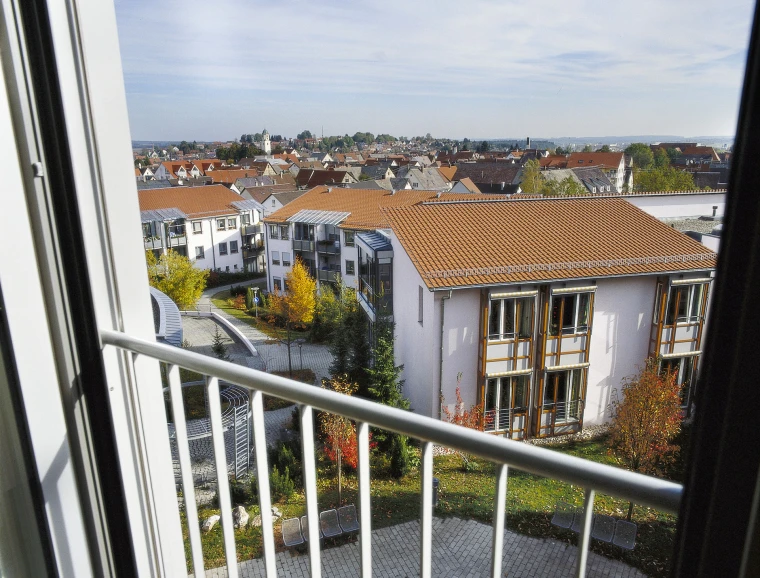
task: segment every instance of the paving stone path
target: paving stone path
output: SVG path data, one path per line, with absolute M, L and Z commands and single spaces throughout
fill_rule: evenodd
M 433 518 L 432 575 L 449 578 L 471 578 L 490 576 L 491 526 L 475 521 L 456 518 Z M 575 575 L 577 547 L 554 540 L 530 537 L 505 530 L 502 576 L 511 578 L 546 577 L 571 577 Z M 419 523 L 414 521 L 373 531 L 372 536 L 373 575 L 380 577 L 415 577 L 419 575 Z M 360 576 L 360 552 L 358 540 L 354 543 L 321 551 L 322 575 L 332 578 L 354 578 Z M 589 552 L 587 564 L 587 577 L 644 578 L 645 574 L 621 562 Z M 309 577 L 308 555 L 290 551 L 277 553 L 276 560 L 278 575 L 292 578 Z M 263 560 L 257 559 L 240 563 L 238 567 L 241 578 L 264 578 Z M 220 578 L 228 576 L 225 567 L 206 571 L 206 578 Z

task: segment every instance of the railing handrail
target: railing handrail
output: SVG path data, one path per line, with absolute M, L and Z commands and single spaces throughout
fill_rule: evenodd
M 351 419 L 483 458 L 498 464 L 504 464 L 534 474 L 555 479 L 677 514 L 683 490 L 680 484 L 640 474 L 547 449 L 518 442 L 355 397 L 351 397 L 317 387 L 310 387 L 292 380 L 216 359 L 182 349 L 133 337 L 124 333 L 110 330 L 100 330 L 100 336 L 103 343 L 224 380 L 242 387 L 347 417 Z

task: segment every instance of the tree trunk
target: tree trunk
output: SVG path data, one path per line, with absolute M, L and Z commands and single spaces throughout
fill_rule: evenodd
M 631 522 L 632 512 L 633 514 L 634 503 L 632 502 L 630 502 L 627 516 L 627 521 Z
M 338 483 L 339 507 L 342 506 L 342 453 L 340 449 L 338 449 L 337 455 Z
M 292 371 L 291 348 L 291 337 L 290 324 L 290 320 L 286 320 L 287 336 L 288 358 L 289 377 L 292 379 Z

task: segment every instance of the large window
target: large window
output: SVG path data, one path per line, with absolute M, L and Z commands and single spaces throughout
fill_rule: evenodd
M 236 218 L 229 218 L 227 221 L 227 228 L 230 229 L 236 229 L 237 227 L 236 222 L 237 224 Z
M 269 225 L 269 233 L 270 239 L 279 239 L 279 235 L 280 227 L 277 225 Z
M 289 225 L 283 225 L 279 227 L 280 231 L 280 238 L 284 240 L 288 240 L 289 238 Z
M 202 233 L 202 221 L 194 221 L 192 222 L 193 232 L 194 234 L 198 234 Z
M 346 260 L 346 275 L 355 275 L 355 261 L 351 260 Z
M 702 307 L 704 284 L 696 284 L 692 285 L 673 286 L 670 291 L 668 302 L 665 325 L 671 325 L 678 323 L 693 323 L 698 322 L 702 314 Z
M 272 251 L 271 254 L 271 261 L 272 265 L 280 265 L 280 252 L 278 251 Z
M 196 259 L 204 259 L 205 257 L 204 247 L 200 246 L 196 246 L 195 249 Z
M 485 413 L 485 431 L 501 431 L 511 429 L 512 420 L 515 412 L 525 413 L 528 409 L 530 376 L 526 375 L 486 379 L 484 407 Z
M 311 225 L 303 223 L 294 223 L 294 240 L 315 241 L 315 230 L 314 225 Z
M 516 335 L 520 338 L 529 338 L 533 332 L 533 298 L 522 298 L 496 299 L 490 300 L 488 338 L 492 341 L 514 339 Z
M 233 240 L 229 242 L 229 245 L 230 253 L 238 253 L 238 241 Z
M 355 244 L 355 231 L 345 230 L 344 233 L 344 244 L 347 246 L 354 246 Z
M 664 373 L 674 373 L 676 377 L 676 381 L 680 386 L 681 406 L 687 409 L 690 404 L 690 400 L 692 392 L 692 380 L 694 371 L 695 357 L 682 357 L 678 358 L 662 359 L 661 370 Z
M 222 255 L 227 255 L 228 251 L 227 243 L 226 242 L 222 242 L 218 244 L 219 248 L 219 254 Z
M 291 256 L 289 252 L 282 252 L 282 265 L 287 267 L 292 265 L 291 264 Z
M 220 232 L 221 231 L 225 230 L 226 226 L 226 219 L 224 218 L 219 218 L 221 219 L 217 219 L 217 228 Z
M 573 370 L 548 372 L 545 382 L 543 403 L 544 409 L 553 411 L 555 416 L 555 423 L 562 423 L 579 420 L 582 413 L 583 401 L 581 397 L 583 378 L 583 369 L 575 369 Z
M 578 294 L 553 295 L 551 300 L 550 323 L 550 335 L 555 336 L 559 334 L 566 335 L 571 335 L 581 333 L 588 331 L 589 325 L 590 293 L 576 293 Z

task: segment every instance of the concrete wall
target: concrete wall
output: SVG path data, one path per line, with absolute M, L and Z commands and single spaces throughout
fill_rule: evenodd
M 404 394 L 410 400 L 412 409 L 419 414 L 438 417 L 438 394 L 440 358 L 440 314 L 433 293 L 428 290 L 416 269 L 394 234 L 391 237 L 394 252 L 393 265 L 393 312 L 396 325 L 395 336 L 395 349 L 396 363 L 405 365 L 400 378 L 405 380 Z M 423 286 L 423 324 L 418 323 L 418 298 L 419 286 Z
M 227 229 L 225 224 L 225 230 L 217 231 L 217 217 L 202 220 L 202 233 L 194 233 L 192 223 L 198 221 L 197 219 L 187 221 L 186 225 L 187 237 L 187 256 L 194 261 L 196 267 L 203 269 L 220 269 L 225 272 L 228 266 L 230 272 L 243 271 L 242 240 L 240 232 L 240 215 L 236 214 L 223 217 L 226 221 L 231 218 L 235 218 L 236 224 L 235 229 Z M 229 253 L 229 241 L 237 241 L 238 253 Z M 204 259 L 195 259 L 197 246 L 202 246 L 204 250 Z M 227 243 L 227 255 L 220 255 L 218 246 L 221 242 Z
M 707 216 L 713 214 L 713 206 L 717 207 L 716 216 L 723 217 L 725 208 L 726 193 L 708 192 L 693 194 L 673 194 L 630 196 L 624 197 L 627 201 L 659 219 L 669 219 L 690 217 Z
M 624 377 L 634 374 L 643 366 L 648 353 L 648 346 L 656 288 L 656 277 L 632 277 L 598 280 L 594 305 L 594 313 L 590 349 L 586 403 L 584 415 L 584 426 L 602 423 L 608 416 L 608 404 L 616 397 L 622 401 L 621 381 Z

